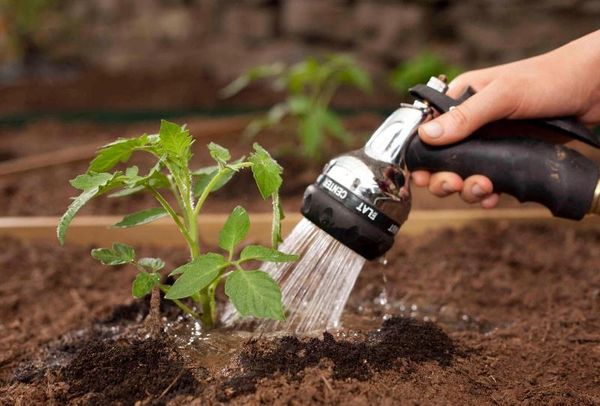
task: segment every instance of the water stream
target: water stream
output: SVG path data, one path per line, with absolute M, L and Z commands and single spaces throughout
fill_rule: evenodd
M 281 245 L 279 249 L 284 252 L 299 254 L 301 259 L 294 263 L 277 264 L 273 263 L 264 264 L 262 269 L 270 274 L 280 285 L 282 289 L 283 302 L 287 315 L 286 321 L 280 322 L 265 320 L 252 320 L 255 331 L 264 332 L 283 331 L 299 333 L 307 333 L 338 328 L 342 312 L 358 276 L 366 260 L 305 219 L 303 218 Z M 248 321 L 242 320 L 230 304 L 225 311 L 222 320 L 225 327 Z

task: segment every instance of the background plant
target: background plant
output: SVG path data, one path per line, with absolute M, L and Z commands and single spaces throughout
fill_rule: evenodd
M 461 73 L 461 68 L 447 63 L 433 53 L 427 52 L 423 52 L 399 65 L 391 72 L 389 82 L 391 87 L 401 95 L 406 96 L 409 88 L 419 83 L 426 83 L 431 76 L 437 76 L 444 73 L 450 81 Z
M 332 138 L 346 143 L 350 142 L 350 137 L 337 114 L 331 108 L 331 102 L 341 86 L 355 87 L 365 93 L 371 91 L 372 87 L 370 76 L 351 57 L 344 55 L 332 55 L 322 59 L 311 57 L 290 66 L 280 63 L 259 66 L 251 69 L 223 89 L 222 94 L 227 97 L 235 95 L 254 81 L 268 79 L 275 90 L 285 91 L 285 100 L 271 107 L 266 115 L 251 122 L 246 131 L 247 135 L 253 136 L 266 129 L 281 126 L 287 118 L 291 123 L 300 145 L 302 155 L 314 161 L 320 160 L 327 139 Z
M 284 319 L 280 289 L 274 280 L 262 270 L 246 270 L 242 267 L 253 261 L 280 262 L 294 261 L 298 257 L 278 251 L 277 246 L 281 240 L 280 223 L 283 217 L 283 211 L 279 203 L 278 191 L 282 183 L 282 169 L 260 145 L 254 143 L 254 150 L 247 158 L 243 157 L 233 161 L 227 149 L 214 143 L 208 145 L 208 151 L 217 164 L 193 171 L 189 167 L 193 140 L 186 128 L 163 120 L 158 134 L 118 140 L 102 147 L 90 164 L 87 172 L 71 180 L 71 185 L 82 192 L 71 203 L 58 224 L 57 235 L 60 243 L 64 244 L 67 230 L 76 213 L 90 200 L 99 196 L 120 197 L 141 192 L 150 193 L 155 199 L 159 206 L 125 216 L 115 227 L 126 228 L 149 223 L 163 217 L 170 217 L 178 228 L 190 251 L 190 261 L 171 271 L 169 275 L 177 278 L 173 285 L 161 283 L 161 271 L 166 265 L 160 258 L 137 258 L 134 248 L 117 242 L 110 248 L 92 249 L 91 256 L 107 266 L 133 264 L 139 271 L 132 284 L 133 297 L 140 298 L 151 293 L 151 310 L 148 320 L 156 329 L 161 290 L 185 312 L 200 319 L 205 327 L 212 327 L 217 320 L 215 290 L 221 282 L 225 282 L 225 292 L 237 310 L 243 315 L 280 320 Z M 220 232 L 218 245 L 225 253 L 201 252 L 197 227 L 199 214 L 210 193 L 222 188 L 237 172 L 250 167 L 261 197 L 273 200 L 272 247 L 253 245 L 245 247 L 238 256 L 234 255 L 238 246 L 245 237 L 250 227 L 250 218 L 241 206 L 234 208 Z M 156 159 L 154 166 L 145 174 L 141 174 L 137 166 L 132 166 L 122 170 L 112 170 L 120 163 L 126 163 L 134 152 L 148 153 Z M 200 308 L 199 313 L 181 300 L 190 298 Z M 172 206 L 167 199 L 169 193 L 177 204 Z
M 21 59 L 25 64 L 30 63 L 39 51 L 38 40 L 37 35 L 44 18 L 60 4 L 60 0 L 0 0 L 0 14 L 6 20 L 7 30 L 7 38 L 11 46 L 17 57 Z

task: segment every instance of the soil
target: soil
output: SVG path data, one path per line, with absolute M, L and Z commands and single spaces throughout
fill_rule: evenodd
M 444 230 L 417 238 L 399 236 L 386 264 L 369 262 L 359 277 L 345 312 L 344 329 L 317 337 L 296 337 L 232 339 L 218 358 L 213 354 L 218 335 L 230 339 L 233 332 L 218 332 L 191 345 L 183 345 L 173 327 L 185 325 L 175 307 L 164 304 L 162 312 L 167 326 L 163 335 L 149 339 L 142 330 L 146 303 L 127 299 L 135 270 L 128 267 L 106 269 L 89 258 L 89 247 L 71 246 L 61 250 L 53 244 L 31 243 L 2 238 L 0 301 L 0 404 L 134 404 L 260 404 L 566 404 L 591 405 L 600 403 L 600 271 L 600 231 L 578 230 L 565 227 L 492 223 L 454 231 Z M 141 247 L 141 255 L 163 255 L 170 268 L 185 261 L 186 252 Z

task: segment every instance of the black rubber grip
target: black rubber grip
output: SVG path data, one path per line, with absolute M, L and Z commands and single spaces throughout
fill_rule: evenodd
M 578 220 L 584 216 L 590 208 L 599 176 L 598 167 L 594 162 L 572 149 L 540 140 L 518 137 L 485 139 L 476 137 L 449 146 L 437 147 L 425 144 L 416 136 L 411 142 L 406 153 L 406 162 L 409 170 L 448 171 L 455 172 L 464 178 L 478 173 L 489 178 L 494 186 L 494 192 L 511 194 L 521 202 L 537 202 L 550 209 L 554 216 Z

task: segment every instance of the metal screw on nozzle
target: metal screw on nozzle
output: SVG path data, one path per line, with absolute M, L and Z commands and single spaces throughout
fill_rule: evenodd
M 447 79 L 446 75 L 441 74 L 437 77 L 432 76 L 429 80 L 426 85 L 432 88 L 441 93 L 446 93 L 447 89 L 448 91 Z

